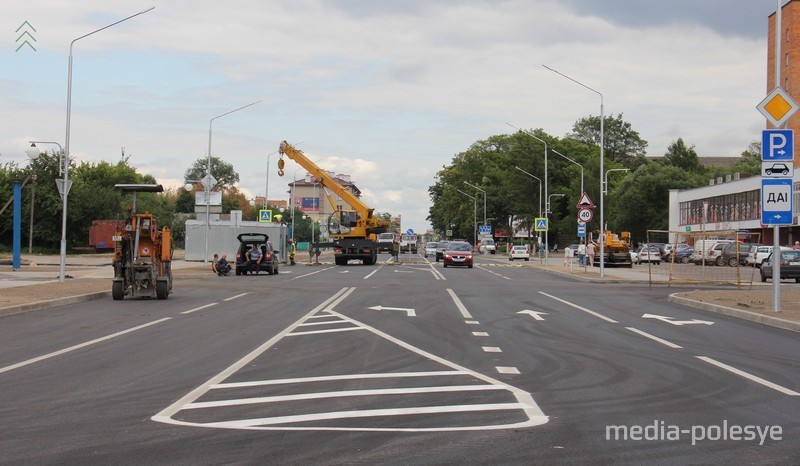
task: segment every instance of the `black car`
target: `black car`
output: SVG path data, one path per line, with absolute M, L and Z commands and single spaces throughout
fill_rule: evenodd
M 444 252 L 446 249 L 449 242 L 449 241 L 444 240 L 439 242 L 436 249 L 435 258 L 436 262 L 443 260 Z
M 264 271 L 269 275 L 278 274 L 278 264 L 279 260 L 278 255 L 278 251 L 274 249 L 269 241 L 269 236 L 262 233 L 242 233 L 237 236 L 240 245 L 236 254 L 235 271 L 236 275 L 245 275 L 249 272 L 254 273 Z M 262 260 L 257 271 L 251 269 L 248 259 L 248 251 L 252 249 L 253 245 L 258 246 L 262 254 Z
M 796 250 L 780 251 L 780 279 L 794 278 L 797 283 L 800 283 L 800 251 Z M 760 277 L 762 282 L 766 282 L 768 278 L 773 280 L 773 269 L 772 264 L 774 255 L 770 254 L 763 262 L 760 271 Z

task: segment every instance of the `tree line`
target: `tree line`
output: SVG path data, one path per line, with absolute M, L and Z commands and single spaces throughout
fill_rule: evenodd
M 477 197 L 478 224 L 483 220 L 483 194 L 466 183 L 479 187 L 486 192 L 486 217 L 494 232 L 507 229 L 511 218 L 533 231 L 533 219 L 540 216 L 539 208 L 546 210 L 547 201 L 544 188 L 545 170 L 545 142 L 547 146 L 547 194 L 564 194 L 564 197 L 550 196 L 550 241 L 560 236 L 577 237 L 577 207 L 581 194 L 581 165 L 584 171 L 584 190 L 598 207 L 600 198 L 600 117 L 591 115 L 577 121 L 570 132 L 562 138 L 555 137 L 540 129 L 520 130 L 512 134 L 495 135 L 475 142 L 466 150 L 455 155 L 450 164 L 442 167 L 429 191 L 432 202 L 428 219 L 442 238 L 448 229 L 453 231 L 453 236 L 474 240 L 474 201 L 458 190 Z M 709 179 L 737 172 L 743 177 L 761 175 L 760 142 L 754 141 L 745 149 L 732 167 L 703 166 L 695 149 L 680 138 L 669 144 L 663 158 L 653 160 L 645 156 L 647 143 L 621 115 L 604 117 L 604 169 L 629 169 L 609 173 L 605 207 L 606 226 L 614 232 L 630 231 L 634 238 L 645 238 L 647 229 L 668 230 L 669 189 L 688 189 L 707 185 Z M 600 229 L 599 210 L 587 226 L 588 231 Z M 542 179 L 541 199 L 539 182 L 521 170 Z M 575 164 L 556 152 L 572 159 Z

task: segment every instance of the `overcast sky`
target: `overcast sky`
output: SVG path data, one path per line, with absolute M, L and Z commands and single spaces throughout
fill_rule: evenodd
M 543 63 L 603 93 L 606 116 L 620 113 L 648 143 L 648 155 L 663 155 L 668 145 L 680 136 L 702 156 L 738 156 L 766 125 L 755 106 L 766 96 L 767 19 L 777 6 L 774 0 L 399 0 L 263 0 L 193 1 L 110 0 L 104 1 L 6 0 L 0 8 L 0 30 L 5 31 L 0 74 L 0 162 L 24 161 L 28 139 L 65 142 L 68 57 L 73 39 L 155 5 L 154 10 L 75 42 L 73 53 L 73 87 L 70 153 L 81 162 L 119 161 L 123 146 L 133 166 L 168 186 L 181 185 L 185 171 L 208 151 L 210 119 L 256 100 L 263 102 L 213 121 L 212 153 L 231 163 L 241 176 L 240 189 L 253 196 L 265 194 L 268 157 L 284 139 L 302 149 L 323 168 L 350 174 L 371 207 L 403 216 L 403 229 L 426 230 L 430 199 L 427 192 L 436 172 L 477 140 L 513 131 L 505 122 L 563 137 L 580 117 L 600 114 L 599 96 L 542 67 Z M 269 199 L 285 199 L 296 165 L 287 162 L 286 177 L 278 178 L 275 155 L 270 157 Z M 26 20 L 34 27 L 35 49 L 16 41 Z

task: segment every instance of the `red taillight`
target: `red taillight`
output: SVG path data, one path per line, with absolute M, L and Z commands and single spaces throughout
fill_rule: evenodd
M 271 260 L 271 254 L 270 252 L 266 252 L 268 253 L 264 254 L 264 260 L 268 261 Z
M 342 253 L 342 249 L 340 248 L 335 248 L 334 251 L 335 254 L 340 254 Z
M 239 262 L 241 261 L 241 256 L 238 252 L 236 255 L 236 261 Z

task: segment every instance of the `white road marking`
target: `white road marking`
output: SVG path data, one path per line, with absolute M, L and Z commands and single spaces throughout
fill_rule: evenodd
M 666 316 L 656 315 L 646 313 L 642 315 L 642 318 L 647 319 L 653 319 L 660 320 L 667 323 L 678 326 L 697 324 L 706 325 L 712 325 L 715 323 L 711 321 L 705 321 L 696 319 L 683 321 L 673 320 L 675 318 Z
M 430 393 L 444 393 L 478 391 L 505 390 L 505 387 L 483 384 L 485 385 L 439 386 L 413 387 L 352 390 L 325 392 L 315 392 L 263 397 L 243 398 L 205 402 L 192 403 L 185 405 L 183 409 L 197 409 L 236 406 L 256 404 L 334 398 L 385 395 L 419 394 Z
M 547 315 L 549 314 L 539 311 L 528 310 L 525 310 L 517 312 L 517 314 L 525 314 L 530 316 L 534 318 L 534 320 L 540 321 L 544 321 L 545 319 L 540 315 Z
M 248 292 L 247 292 L 224 299 L 223 301 L 230 301 L 239 298 L 248 294 Z
M 223 383 L 213 385 L 208 388 L 213 389 L 242 388 L 269 385 L 277 385 L 320 382 L 329 381 L 370 379 L 401 378 L 427 377 L 470 375 L 470 373 L 461 371 L 428 371 L 426 372 L 404 372 L 357 374 L 350 374 L 283 379 L 278 379 L 258 381 Z
M 0 373 L 6 372 L 67 353 L 79 349 L 124 335 L 136 331 L 164 322 L 172 319 L 171 317 L 167 317 L 148 323 L 131 328 L 73 346 L 57 351 L 1 368 L 0 369 Z
M 500 366 L 496 366 L 496 371 L 497 369 L 498 373 L 505 374 L 520 374 L 520 371 L 515 367 Z
M 499 353 L 503 351 L 498 347 L 492 347 L 484 346 L 482 347 L 483 351 L 488 352 Z
M 628 330 L 669 347 L 675 349 L 682 349 L 682 347 L 678 345 L 648 333 L 632 327 L 624 327 Z
M 493 404 L 457 405 L 365 410 L 333 412 L 302 415 L 295 415 L 202 424 L 206 427 L 233 428 L 242 429 L 255 428 L 289 423 L 306 422 L 318 420 L 348 419 L 370 417 L 380 417 L 406 415 L 467 412 L 472 412 L 527 409 L 526 403 L 499 403 Z M 531 419 L 515 424 L 460 427 L 430 428 L 343 428 L 339 427 L 327 428 L 288 428 L 285 430 L 326 430 L 337 431 L 420 432 L 462 431 L 481 430 L 493 430 L 528 427 L 544 424 L 547 420 L 545 415 L 545 419 Z
M 748 373 L 708 357 L 702 356 L 695 356 L 699 359 L 747 379 L 765 386 L 772 389 L 790 396 L 800 396 L 800 393 L 797 392 L 776 384 L 754 375 Z
M 447 289 L 447 291 L 464 318 L 467 319 L 472 319 L 472 316 L 460 300 L 453 291 L 452 289 Z
M 156 421 L 176 425 L 256 430 L 329 431 L 419 432 L 473 431 L 509 429 L 531 427 L 547 423 L 549 419 L 540 409 L 529 393 L 488 376 L 471 370 L 418 348 L 381 331 L 334 311 L 334 307 L 347 297 L 355 288 L 345 288 L 305 316 L 240 360 L 150 419 Z M 285 379 L 277 381 L 257 381 L 226 384 L 222 382 L 266 351 L 318 312 L 324 312 L 365 330 L 419 356 L 446 366 L 452 370 L 409 374 L 399 373 L 377 374 L 355 374 L 302 378 L 299 382 L 356 378 L 371 378 L 417 376 L 465 375 L 501 390 L 507 390 L 517 402 L 484 404 L 431 406 L 327 412 L 205 423 L 191 422 L 171 418 L 177 413 L 197 400 L 212 388 L 233 388 L 241 386 L 251 386 L 290 383 L 299 379 Z M 461 425 L 434 427 L 347 427 L 307 425 L 303 426 L 286 426 L 291 423 L 374 417 L 409 416 L 424 414 L 493 411 L 520 410 L 526 415 L 524 420 L 507 424 L 476 425 L 468 426 Z M 370 395 L 399 394 L 410 388 L 369 390 Z M 432 390 L 452 391 L 453 386 L 441 386 Z M 467 390 L 482 390 L 488 385 L 479 385 L 475 388 L 471 384 Z M 410 390 L 427 390 L 432 388 L 424 387 Z M 263 397 L 274 401 L 273 397 Z M 332 397 L 340 395 L 333 392 Z
M 539 291 L 539 293 L 550 298 L 563 303 L 580 310 L 590 314 L 594 316 L 607 321 L 611 323 L 618 323 L 617 321 L 596 312 L 562 299 L 544 292 Z
M 505 276 L 495 272 L 487 269 L 482 266 L 477 266 L 477 268 L 485 271 L 492 274 L 507 280 L 511 280 L 511 278 Z
M 312 272 L 307 274 L 301 275 L 297 277 L 292 278 L 291 280 L 294 280 L 306 277 L 329 270 L 337 267 L 335 266 L 331 267 L 329 267 Z
M 429 267 L 430 265 L 430 270 L 436 280 L 446 280 L 446 277 L 439 271 L 434 267 L 433 263 L 428 262 Z
M 364 277 L 362 278 L 365 280 L 369 278 L 375 274 L 383 268 L 383 265 L 382 265 L 377 268 Z
M 473 337 L 474 336 L 483 337 L 487 337 L 489 336 L 488 332 L 472 332 Z
M 337 328 L 321 330 L 300 332 L 293 332 L 286 335 L 287 336 L 302 336 L 318 334 L 331 333 L 336 333 L 350 331 L 362 330 L 362 328 L 356 327 L 343 327 L 341 328 Z
M 479 325 L 479 321 L 472 320 L 468 320 L 464 322 L 466 323 L 464 324 L 471 325 Z
M 389 310 L 406 312 L 408 317 L 416 316 L 415 309 L 409 308 L 386 307 L 386 306 L 379 305 L 377 306 L 372 306 L 367 309 L 380 311 L 383 310 Z
M 214 302 L 216 303 L 211 303 L 195 308 L 185 311 L 181 312 L 180 314 L 184 315 L 188 314 L 217 305 L 218 303 Z

